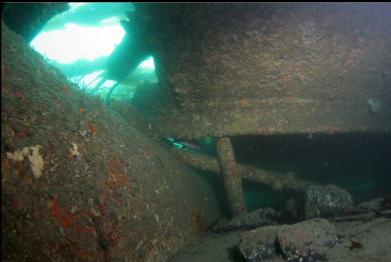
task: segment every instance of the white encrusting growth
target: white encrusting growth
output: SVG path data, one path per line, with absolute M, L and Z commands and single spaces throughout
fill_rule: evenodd
M 30 164 L 34 177 L 38 178 L 42 175 L 42 171 L 44 166 L 44 161 L 42 156 L 39 151 L 41 148 L 40 144 L 35 146 L 27 147 L 25 147 L 21 150 L 17 150 L 13 153 L 11 153 L 7 152 L 7 157 L 12 160 L 16 162 L 20 162 L 24 160 L 25 156 L 27 156 L 30 162 Z

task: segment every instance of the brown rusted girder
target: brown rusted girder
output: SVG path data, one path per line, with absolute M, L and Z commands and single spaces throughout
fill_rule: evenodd
M 288 189 L 300 192 L 304 192 L 308 186 L 316 184 L 316 182 L 311 181 L 296 177 L 292 173 L 284 174 L 263 169 L 257 168 L 252 167 L 244 164 L 237 163 L 236 168 L 241 178 L 251 182 L 255 182 L 267 185 L 272 187 L 273 189 L 278 190 Z M 210 171 L 218 174 L 222 174 L 220 166 L 218 160 L 210 156 L 198 153 L 186 152 L 179 150 L 173 149 L 172 152 L 175 155 L 180 159 L 187 164 L 200 169 Z
M 226 138 L 220 138 L 217 142 L 217 150 L 220 166 L 222 172 L 224 185 L 229 203 L 232 215 L 236 216 L 246 211 L 246 206 L 242 186 L 241 181 L 241 177 L 239 173 L 234 155 L 233 148 L 230 139 L 225 137 Z

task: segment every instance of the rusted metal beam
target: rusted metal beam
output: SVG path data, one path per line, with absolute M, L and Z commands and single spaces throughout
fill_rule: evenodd
M 284 174 L 263 169 L 257 168 L 252 167 L 244 164 L 236 163 L 236 168 L 241 178 L 251 182 L 255 182 L 267 185 L 271 187 L 276 190 L 281 190 L 288 189 L 300 192 L 304 192 L 308 186 L 313 185 L 318 183 L 311 181 L 303 179 L 296 177 L 293 173 L 288 174 Z M 221 169 L 219 163 L 217 159 L 203 154 L 197 153 L 185 152 L 181 150 L 172 149 L 172 153 L 180 159 L 187 164 L 200 169 L 210 171 L 218 174 L 222 174 Z
M 252 5 L 233 4 L 185 5 L 137 5 L 136 10 L 149 19 L 134 19 L 141 36 L 150 36 L 132 42 L 145 44 L 149 42 L 155 53 L 160 86 L 164 86 L 164 93 L 173 98 L 171 102 L 154 107 L 154 122 L 162 136 L 192 140 L 206 136 L 229 137 L 241 135 L 306 134 L 323 134 L 391 132 L 391 92 L 388 84 L 391 74 L 389 69 L 391 33 L 391 5 L 377 5 L 373 9 L 363 5 L 342 4 L 337 6 L 330 3 L 318 4 L 290 4 L 259 3 Z M 372 22 L 364 22 L 363 17 L 369 18 Z M 130 45 L 126 50 L 135 50 Z M 219 66 L 215 67 L 216 61 L 220 61 Z M 146 95 L 142 100 L 149 100 Z
M 220 138 L 217 142 L 217 151 L 220 165 L 223 177 L 223 180 L 232 215 L 236 216 L 246 211 L 246 206 L 242 186 L 241 181 L 241 177 L 239 173 L 234 155 L 233 148 L 230 139 L 225 137 L 226 138 Z

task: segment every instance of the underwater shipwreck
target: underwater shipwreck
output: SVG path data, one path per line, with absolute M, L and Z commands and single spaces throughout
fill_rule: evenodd
M 1 37 L 1 258 L 5 261 L 181 261 L 391 261 L 391 3 L 84 3 L 32 3 L 16 4 L 6 3 L 2 9 Z M 68 53 L 59 47 L 62 42 L 69 52 L 82 46 L 92 57 L 60 62 L 48 50 L 53 49 L 60 58 Z M 93 56 L 93 51 L 110 40 L 110 46 L 101 57 Z M 73 41 L 64 32 L 72 29 L 81 31 Z M 91 34 L 82 28 L 98 31 L 95 41 L 84 40 Z M 51 35 L 51 40 L 40 50 L 40 40 Z M 98 27 L 107 31 L 116 32 L 106 37 Z

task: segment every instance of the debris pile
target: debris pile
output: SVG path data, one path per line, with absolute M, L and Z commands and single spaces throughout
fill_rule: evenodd
M 307 219 L 315 217 L 325 217 L 334 216 L 342 214 L 345 210 L 353 208 L 353 199 L 350 193 L 345 190 L 338 187 L 334 185 L 328 185 L 324 186 L 318 185 L 312 185 L 306 190 L 305 195 L 305 216 Z
M 242 234 L 239 248 L 246 260 L 252 262 L 265 261 L 280 256 L 289 261 L 321 261 L 327 259 L 326 250 L 333 247 L 336 243 L 337 238 L 335 226 L 325 219 L 313 219 L 296 224 L 290 225 L 264 227 L 248 231 Z

